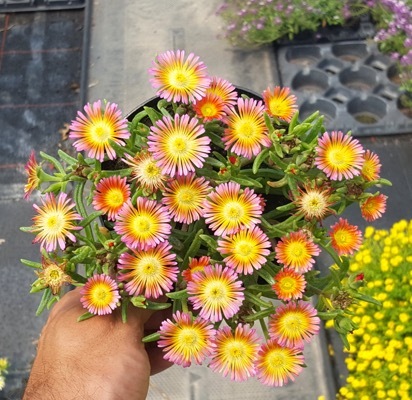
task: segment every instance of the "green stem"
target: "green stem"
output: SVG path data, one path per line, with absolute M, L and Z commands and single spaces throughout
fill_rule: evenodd
M 82 216 L 85 220 L 88 216 L 83 200 L 84 193 L 85 181 L 81 182 L 80 182 L 75 186 L 74 195 L 77 208 L 81 216 Z M 90 241 L 94 242 L 94 238 L 92 230 L 89 224 L 85 228 L 84 226 L 85 233 L 87 237 Z

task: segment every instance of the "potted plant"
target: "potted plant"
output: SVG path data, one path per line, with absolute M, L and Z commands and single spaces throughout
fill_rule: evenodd
M 363 238 L 358 228 L 339 216 L 349 204 L 358 203 L 365 219 L 372 222 L 386 210 L 386 196 L 372 189 L 377 185 L 390 183 L 379 176 L 380 164 L 378 156 L 367 150 L 349 133 L 323 131 L 323 117 L 317 112 L 300 122 L 295 97 L 288 88 L 268 88 L 260 97 L 237 88 L 222 78 L 209 76 L 205 65 L 197 56 L 180 51 L 168 51 L 156 57 L 149 71 L 158 95 L 125 118 L 115 103 L 97 101 L 85 106 L 71 123 L 69 137 L 73 140 L 74 156 L 59 150 L 57 158 L 40 152 L 40 163 L 32 153 L 26 167 L 28 180 L 24 191 L 27 199 L 35 189 L 41 193 L 40 204 L 34 204 L 35 213 L 32 225 L 21 229 L 35 235 L 34 242 L 40 244 L 41 261 L 21 260 L 24 264 L 35 269 L 37 277 L 30 291 L 43 292 L 39 313 L 59 299 L 63 284 L 81 286 L 84 313 L 78 320 L 120 311 L 126 323 L 129 308 L 170 309 L 170 317 L 161 324 L 159 331 L 145 338 L 144 342 L 157 341 L 169 361 L 184 366 L 203 363 L 238 382 L 255 375 L 264 385 L 281 386 L 296 376 L 304 365 L 303 346 L 319 331 L 321 319 L 331 319 L 347 345 L 346 334 L 356 327 L 346 310 L 351 301 L 376 301 L 353 288 L 347 257 L 360 247 Z M 323 276 L 314 268 L 316 257 L 322 251 L 329 253 L 337 265 Z M 329 229 L 321 222 L 333 213 L 337 222 Z M 190 335 L 192 340 L 180 342 L 181 335 Z M 253 323 L 260 323 L 262 338 L 257 332 Z M 234 348 L 238 357 L 227 351 Z

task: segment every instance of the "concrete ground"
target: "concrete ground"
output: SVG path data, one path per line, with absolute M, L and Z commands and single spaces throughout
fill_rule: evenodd
M 205 62 L 211 75 L 218 75 L 237 85 L 259 92 L 278 83 L 274 54 L 270 47 L 264 47 L 257 50 L 243 51 L 233 48 L 223 39 L 219 37 L 222 20 L 214 14 L 220 0 L 155 0 L 93 0 L 92 11 L 89 63 L 87 70 L 87 97 L 89 101 L 104 99 L 118 103 L 126 114 L 155 94 L 148 81 L 148 70 L 155 55 L 166 50 L 184 49 L 197 55 Z M 31 236 L 18 231 L 18 227 L 30 225 L 32 214 L 32 205 L 21 200 L 21 194 L 24 183 L 23 178 L 21 183 L 0 184 L 0 272 L 2 287 L 0 294 L 0 354 L 20 361 L 12 367 L 7 380 L 7 391 L 0 392 L 0 399 L 18 399 L 35 352 L 35 342 L 47 316 L 34 317 L 38 299 L 27 293 L 33 278 L 33 271 L 20 265 L 19 258 L 37 259 L 37 247 L 31 246 Z M 186 369 L 176 366 L 152 378 L 148 399 L 192 400 L 257 399 L 287 399 L 316 400 L 323 395 L 325 400 L 334 400 L 335 388 L 330 365 L 326 352 L 326 343 L 322 334 L 315 339 L 305 352 L 307 368 L 293 383 L 281 388 L 267 388 L 253 380 L 243 383 L 232 383 L 203 367 L 191 367 Z M 393 141 L 385 138 L 381 140 L 365 139 L 371 149 L 384 156 L 384 176 L 394 181 L 387 218 L 381 220 L 378 225 L 385 228 L 400 218 L 411 218 L 412 186 L 407 172 L 411 162 L 409 154 L 412 146 L 410 137 L 402 136 Z

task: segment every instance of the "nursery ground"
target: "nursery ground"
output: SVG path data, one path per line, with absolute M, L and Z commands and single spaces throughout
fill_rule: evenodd
M 172 3 L 166 0 L 123 0 L 113 1 L 95 0 L 89 4 L 91 13 L 91 34 L 88 52 L 81 52 L 80 57 L 88 53 L 87 84 L 81 88 L 89 101 L 104 99 L 115 102 L 127 113 L 155 94 L 149 83 L 147 70 L 156 54 L 170 49 L 184 49 L 199 56 L 209 68 L 209 74 L 221 76 L 235 84 L 260 93 L 267 87 L 278 84 L 278 75 L 272 46 L 246 51 L 232 48 L 224 39 L 219 37 L 221 21 L 215 13 L 219 0 L 177 0 Z M 20 258 L 36 259 L 38 248 L 31 244 L 32 237 L 19 231 L 17 227 L 31 225 L 32 203 L 20 200 L 25 178 L 22 172 L 22 163 L 29 155 L 29 144 L 24 139 L 17 141 L 15 135 L 2 135 L 1 146 L 13 148 L 13 155 L 7 163 L 17 163 L 11 180 L 6 168 L 0 168 L 0 267 L 2 287 L 0 294 L 0 356 L 10 357 L 11 365 L 4 392 L 0 392 L 0 399 L 18 400 L 35 353 L 35 343 L 47 315 L 37 318 L 34 314 L 40 297 L 27 294 L 35 273 L 19 263 Z M 325 400 L 332 400 L 337 387 L 327 350 L 327 344 L 323 332 L 308 348 L 305 355 L 308 368 L 292 384 L 276 389 L 264 387 L 253 380 L 242 383 L 232 383 L 204 367 L 182 368 L 177 366 L 153 377 L 150 384 L 148 399 L 195 400 L 254 399 L 258 400 L 285 399 L 317 400 L 322 394 Z M 386 229 L 401 218 L 412 219 L 412 157 L 412 135 L 366 137 L 361 139 L 362 143 L 380 156 L 383 176 L 393 181 L 393 188 L 381 188 L 389 197 L 387 214 L 373 225 Z M 44 128 L 43 139 L 32 144 L 37 150 L 47 150 L 55 138 Z M 351 219 L 362 228 L 366 226 L 356 208 L 350 208 Z M 10 76 L 17 81 L 17 71 L 10 70 Z M 61 102 L 71 102 L 71 92 Z M 49 77 L 39 73 L 38 79 L 44 81 Z M 46 18 L 43 13 L 33 13 L 39 18 Z M 67 115 L 66 120 L 76 117 L 74 109 L 71 116 Z M 4 116 L 4 108 L 0 108 L 0 116 Z M 22 106 L 22 113 L 30 111 Z

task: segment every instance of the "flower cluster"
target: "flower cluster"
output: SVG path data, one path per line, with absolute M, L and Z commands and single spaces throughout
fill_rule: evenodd
M 319 28 L 326 25 L 342 25 L 351 15 L 350 2 L 339 0 L 328 1 L 314 0 L 303 2 L 299 0 L 225 0 L 220 5 L 217 12 L 227 23 L 225 27 L 225 37 L 233 44 L 239 46 L 250 46 L 268 43 L 285 38 L 291 39 L 303 31 L 315 31 Z
M 156 340 L 166 359 L 178 365 L 207 364 L 213 370 L 240 382 L 255 375 L 265 385 L 280 386 L 295 378 L 304 365 L 303 347 L 319 332 L 321 318 L 333 318 L 343 331 L 346 303 L 341 298 L 346 286 L 342 281 L 348 277 L 347 257 L 360 247 L 363 236 L 357 227 L 339 216 L 349 204 L 358 203 L 363 217 L 370 222 L 379 218 L 386 209 L 386 195 L 373 190 L 374 185 L 390 184 L 380 176 L 380 162 L 377 155 L 363 148 L 358 140 L 342 132 L 324 132 L 323 117 L 317 112 L 300 122 L 295 97 L 288 88 L 267 88 L 261 96 L 237 88 L 222 78 L 210 76 L 204 63 L 197 56 L 181 51 L 168 51 L 156 57 L 149 72 L 158 95 L 124 119 L 116 103 L 96 102 L 85 106 L 71 123 L 69 136 L 73 141 L 74 155 L 58 150 L 58 158 L 41 152 L 41 163 L 32 153 L 26 167 L 28 179 L 24 197 L 29 198 L 34 190 L 41 192 L 40 203 L 34 205 L 33 225 L 22 229 L 35 235 L 34 242 L 40 245 L 42 261 L 21 260 L 38 273 L 31 292 L 44 291 L 38 313 L 60 298 L 63 284 L 81 286 L 81 302 L 86 312 L 78 320 L 119 311 L 126 321 L 129 307 L 170 309 L 170 317 L 163 321 L 158 332 L 145 338 L 145 342 Z M 321 276 L 315 268 L 315 259 L 323 251 L 329 253 L 338 265 L 329 275 Z M 346 293 L 348 300 L 363 297 L 349 287 Z M 336 214 L 335 223 L 329 229 L 322 220 Z M 260 322 L 262 333 L 253 327 L 255 320 Z
M 384 399 L 397 399 L 408 400 L 412 398 L 411 393 L 412 386 L 410 378 L 412 363 L 410 355 L 412 351 L 412 272 L 410 268 L 412 260 L 412 221 L 401 220 L 393 225 L 390 230 L 377 230 L 367 226 L 365 233 L 365 241 L 350 263 L 350 271 L 362 277 L 366 285 L 361 289 L 362 293 L 373 297 L 380 301 L 380 305 L 370 303 L 350 306 L 354 315 L 353 321 L 359 326 L 348 339 L 351 345 L 346 361 L 349 372 L 346 385 L 339 390 L 338 399 L 357 399 L 361 400 Z
M 382 0 L 373 0 L 366 2 L 372 11 L 372 15 L 377 24 L 378 30 L 374 38 L 375 41 L 379 43 L 379 49 L 384 53 L 390 54 L 393 59 L 398 62 L 398 66 L 401 86 L 407 94 L 402 97 L 404 105 L 412 109 L 412 100 L 409 98 L 412 94 L 412 25 L 411 21 L 412 17 L 412 1 Z
M 399 84 L 404 93 L 400 97 L 400 104 L 404 109 L 408 116 L 412 107 L 412 26 L 411 22 L 412 14 L 412 2 L 408 0 L 345 0 L 331 1 L 313 0 L 303 2 L 299 0 L 268 0 L 264 1 L 252 0 L 243 0 L 229 1 L 225 0 L 220 5 L 216 13 L 227 23 L 224 27 L 224 36 L 233 45 L 247 48 L 277 41 L 288 40 L 293 40 L 301 36 L 307 39 L 307 32 L 315 32 L 313 40 L 323 35 L 324 31 L 331 27 L 347 25 L 349 30 L 356 28 L 356 19 L 368 13 L 376 27 L 376 32 L 373 37 L 382 53 L 389 54 L 397 63 L 397 70 L 391 79 Z
M 5 386 L 5 376 L 7 373 L 7 372 L 9 365 L 8 360 L 5 358 L 0 358 L 0 391 L 2 391 Z

